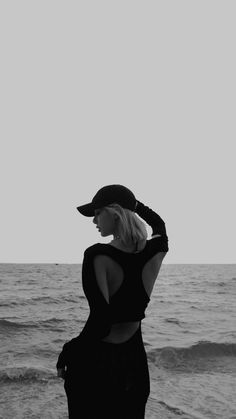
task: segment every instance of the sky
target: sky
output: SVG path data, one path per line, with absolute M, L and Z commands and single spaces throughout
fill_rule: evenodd
M 82 263 L 84 249 L 97 242 L 109 242 L 113 237 L 102 238 L 90 218 L 81 216 L 75 207 L 90 202 L 100 187 L 114 183 L 123 184 L 132 190 L 137 199 L 157 212 L 165 221 L 169 239 L 169 250 L 164 263 L 235 263 L 236 210 L 235 189 L 236 86 L 235 21 L 236 4 L 232 1 L 203 0 L 126 1 L 17 1 L 13 0 L 0 5 L 1 80 L 0 91 L 1 120 L 0 129 L 1 152 L 0 157 L 0 263 Z

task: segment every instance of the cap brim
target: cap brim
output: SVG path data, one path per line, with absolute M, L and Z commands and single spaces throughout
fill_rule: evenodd
M 83 215 L 89 217 L 95 216 L 95 209 L 93 204 L 91 203 L 81 206 L 77 207 L 77 210 Z

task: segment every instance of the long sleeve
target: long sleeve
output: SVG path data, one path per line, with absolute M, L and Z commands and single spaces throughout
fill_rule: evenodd
M 87 298 L 90 308 L 90 313 L 85 325 L 80 334 L 76 337 L 64 345 L 63 349 L 58 358 L 57 364 L 57 368 L 63 368 L 71 362 L 75 360 L 79 353 L 86 350 L 99 340 L 100 340 L 109 334 L 111 327 L 110 307 L 101 292 L 97 284 L 94 268 L 93 259 L 95 254 L 93 246 L 85 250 L 82 268 L 82 279 L 83 289 Z
M 145 205 L 139 201 L 137 201 L 137 205 L 135 211 L 140 217 L 150 225 L 153 231 L 152 234 L 153 236 L 157 234 L 161 235 L 162 236 L 167 236 L 165 224 L 161 217 L 155 212 Z

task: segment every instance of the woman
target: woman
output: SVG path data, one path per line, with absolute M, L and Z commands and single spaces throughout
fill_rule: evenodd
M 145 415 L 145 407 L 150 391 L 150 384 L 147 358 L 141 332 L 141 322 L 145 315 L 145 310 L 150 300 L 152 290 L 164 257 L 168 250 L 168 240 L 164 223 L 160 216 L 136 199 L 133 193 L 127 188 L 121 185 L 109 185 L 99 189 L 91 203 L 76 208 L 83 216 L 94 217 L 93 221 L 103 237 L 113 235 L 113 240 L 107 244 L 98 243 L 85 250 L 82 268 L 82 285 L 90 307 L 88 319 L 80 335 L 64 345 L 57 362 L 58 376 L 65 379 L 64 385 L 68 401 L 69 419 L 99 419 L 143 419 Z M 152 238 L 148 241 L 146 228 L 140 217 L 152 227 Z

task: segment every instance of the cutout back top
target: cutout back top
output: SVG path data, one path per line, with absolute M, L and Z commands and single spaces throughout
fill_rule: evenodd
M 143 204 L 138 201 L 136 209 L 137 214 L 147 222 L 152 228 L 152 238 L 146 241 L 145 247 L 141 250 L 137 252 L 131 253 L 124 251 L 109 244 L 96 243 L 85 250 L 82 268 L 82 281 L 83 289 L 89 305 L 90 313 L 85 325 L 79 336 L 64 345 L 63 350 L 58 359 L 57 368 L 63 368 L 68 358 L 68 350 L 75 346 L 82 348 L 87 346 L 107 336 L 111 329 L 112 324 L 126 322 L 139 321 L 145 318 L 145 311 L 150 300 L 143 283 L 143 272 L 146 265 L 150 259 L 160 252 L 168 252 L 168 238 L 166 233 L 165 224 L 159 215 Z M 104 255 L 110 259 L 116 264 L 121 273 L 121 281 L 120 285 L 116 291 L 107 302 L 98 285 L 94 267 L 94 261 L 96 256 Z

